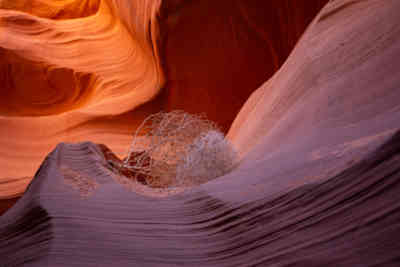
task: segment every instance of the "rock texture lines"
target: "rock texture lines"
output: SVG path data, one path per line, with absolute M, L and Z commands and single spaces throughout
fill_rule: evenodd
M 104 111 L 118 102 L 124 91 L 103 90 L 98 96 L 94 93 L 80 106 L 57 115 L 20 117 L 2 112 L 0 127 L 4 129 L 21 129 L 25 131 L 1 131 L 1 151 L 19 151 L 1 156 L 1 167 L 6 173 L 0 183 L 1 197 L 10 197 L 22 192 L 26 188 L 14 186 L 20 181 L 14 179 L 22 165 L 20 158 L 24 147 L 22 140 L 31 143 L 26 152 L 27 158 L 42 162 L 44 147 L 50 151 L 19 201 L 0 218 L 0 266 L 305 266 L 398 266 L 400 262 L 399 250 L 400 222 L 400 89 L 400 25 L 398 17 L 400 6 L 399 0 L 336 0 L 328 2 L 311 23 L 281 68 L 254 91 L 239 112 L 228 132 L 229 138 L 240 154 L 240 163 L 233 171 L 212 181 L 179 191 L 150 191 L 145 185 L 132 183 L 110 170 L 105 147 L 96 145 L 100 140 L 119 156 L 124 145 L 129 144 L 127 121 L 133 125 L 151 111 L 173 106 L 174 87 L 169 79 L 175 74 L 166 62 L 159 63 L 154 45 L 144 46 L 157 39 L 157 28 L 151 23 L 142 24 L 146 32 L 154 28 L 154 35 L 138 35 L 137 46 L 149 52 L 143 60 L 149 68 L 145 74 L 157 90 L 166 82 L 159 99 L 128 114 L 115 115 L 114 120 L 104 120 Z M 55 50 L 38 44 L 41 35 L 54 34 L 65 41 L 68 34 L 56 34 L 69 19 L 56 19 L 64 13 L 54 4 L 50 20 L 41 12 L 36 13 L 13 6 L 0 8 L 0 45 L 4 47 L 5 59 L 26 60 L 35 69 L 39 49 L 51 51 L 39 60 L 46 61 Z M 100 14 L 107 14 L 103 26 L 114 34 L 121 32 L 139 32 L 140 19 L 129 26 L 122 18 L 136 18 L 141 13 L 149 22 L 157 8 L 161 7 L 160 20 L 179 33 L 179 21 L 187 19 L 184 14 L 197 5 L 195 1 L 181 2 L 131 1 L 128 9 L 116 8 L 129 2 L 108 0 L 89 5 L 89 1 L 66 1 L 78 10 L 93 10 L 78 17 L 87 23 Z M 104 73 L 69 71 L 70 65 L 59 69 L 51 65 L 53 75 L 70 75 L 76 83 L 126 87 L 117 80 L 102 81 L 97 77 L 120 77 Z M 82 181 L 82 176 L 90 185 L 84 198 L 76 187 L 64 181 Z M 234 14 L 236 6 L 244 14 L 250 14 L 243 1 L 232 1 L 229 14 Z M 53 148 L 56 141 L 80 141 L 84 138 L 94 142 L 62 143 Z M 224 107 L 215 105 L 215 109 L 224 117 Z M 12 51 L 11 43 L 17 45 L 21 54 Z M 221 89 L 222 94 L 229 101 L 228 89 Z M 38 39 L 25 37 L 34 30 Z M 110 67 L 99 62 L 97 68 L 104 70 Z M 114 135 L 105 133 L 111 126 L 115 127 Z M 133 74 L 130 81 L 145 81 Z M 69 55 L 65 53 L 54 54 L 54 59 Z M 133 46 L 121 36 L 122 45 Z M 165 20 L 166 10 L 175 15 Z M 16 40 L 27 40 L 26 48 Z M 46 42 L 47 46 L 58 46 L 57 42 Z M 295 1 L 279 1 L 289 6 Z M 121 113 L 129 108 L 121 103 Z M 12 35 L 12 39 L 6 39 L 5 31 Z M 37 170 L 34 164 L 24 169 Z M 106 56 L 120 56 L 107 51 Z M 13 64 L 7 71 L 17 71 Z M 20 59 L 25 53 L 33 57 Z M 86 34 L 81 38 L 90 39 L 91 35 Z M 176 83 L 188 84 L 183 79 Z M 43 0 L 34 3 L 47 4 Z M 128 95 L 137 93 L 127 90 Z

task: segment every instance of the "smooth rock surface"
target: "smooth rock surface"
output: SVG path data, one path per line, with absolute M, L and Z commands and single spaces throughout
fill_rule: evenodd
M 13 198 L 22 194 L 45 157 L 59 142 L 79 142 L 90 140 L 95 143 L 105 143 L 120 157 L 125 157 L 134 131 L 145 117 L 161 110 L 169 111 L 179 109 L 194 113 L 204 113 L 226 132 L 247 98 L 281 66 L 308 24 L 327 0 L 300 1 L 296 0 L 262 1 L 210 1 L 80 0 L 61 1 L 47 0 L 1 0 L 0 5 L 0 153 L 0 199 Z
M 400 123 L 400 45 L 399 0 L 371 0 L 363 1 L 335 0 L 328 3 L 315 18 L 279 71 L 252 94 L 239 113 L 227 134 L 241 154 L 241 163 L 235 170 L 208 183 L 179 192 L 175 191 L 163 198 L 151 196 L 148 192 L 141 192 L 110 170 L 101 148 L 90 142 L 71 144 L 61 143 L 49 154 L 20 200 L 0 218 L 0 258 L 4 266 L 211 266 L 398 266 L 400 262 L 398 238 L 400 234 L 400 135 L 398 131 Z M 86 182 L 84 198 L 72 181 Z

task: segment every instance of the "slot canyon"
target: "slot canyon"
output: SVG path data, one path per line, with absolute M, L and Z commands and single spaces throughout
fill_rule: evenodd
M 395 0 L 79 0 L 0 0 L 0 266 L 285 266 L 289 267 L 338 266 L 400 266 L 400 208 L 400 58 L 400 1 Z M 114 172 L 110 166 L 110 157 L 119 161 L 126 157 L 135 131 L 147 116 L 161 111 L 169 112 L 179 110 L 194 114 L 203 114 L 218 125 L 239 155 L 239 165 L 230 172 L 204 184 L 177 190 L 150 189 L 143 185 L 132 186 L 123 174 Z M 76 183 L 91 193 L 85 197 L 80 196 Z

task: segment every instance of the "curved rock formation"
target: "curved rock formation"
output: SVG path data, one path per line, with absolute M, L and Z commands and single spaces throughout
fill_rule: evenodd
M 88 140 L 98 143 L 105 143 L 120 157 L 125 156 L 134 130 L 145 117 L 160 110 L 182 109 L 195 113 L 206 113 L 209 118 L 219 123 L 224 131 L 228 130 L 234 118 L 248 96 L 273 74 L 284 61 L 307 25 L 327 0 L 303 1 L 217 1 L 176 1 L 70 0 L 66 1 L 50 0 L 1 0 L 0 5 L 0 79 L 1 87 L 0 122 L 0 169 L 0 199 L 14 197 L 21 194 L 44 158 L 59 142 L 76 142 Z M 161 92 L 156 99 L 140 107 L 136 107 L 154 97 L 162 87 Z
M 93 0 L 81 1 L 60 1 L 36 0 L 34 1 L 0 1 L 0 42 L 2 62 L 0 68 L 2 88 L 1 93 L 0 124 L 2 135 L 2 158 L 0 162 L 2 185 L 0 192 L 0 198 L 11 197 L 21 193 L 45 155 L 60 141 L 76 141 L 100 134 L 97 141 L 115 144 L 115 149 L 121 151 L 128 143 L 127 130 L 143 119 L 142 111 L 135 111 L 136 115 L 129 114 L 116 117 L 115 115 L 131 112 L 134 108 L 153 98 L 161 88 L 164 80 L 159 63 L 157 43 L 157 23 L 156 16 L 161 1 L 97 1 Z M 154 104 L 150 104 L 145 114 L 152 112 Z
M 269 182 L 253 186 L 256 179 L 242 168 L 216 181 L 177 196 L 164 199 L 144 197 L 128 191 L 115 181 L 99 148 L 90 142 L 73 145 L 61 144 L 47 157 L 27 191 L 18 203 L 0 218 L 0 252 L 3 266 L 110 266 L 274 266 L 397 266 L 400 246 L 396 239 L 400 233 L 400 203 L 400 135 L 398 132 L 394 137 L 364 160 L 323 182 L 319 181 L 291 189 L 274 186 Z M 96 192 L 86 199 L 80 199 L 74 189 L 62 181 L 71 174 L 89 177 L 97 186 Z M 274 181 L 278 181 L 285 176 L 276 176 Z M 241 185 L 232 187 L 232 181 Z
M 6 266 L 20 265 L 29 266 L 95 266 L 102 265 L 130 266 L 373 266 L 398 266 L 399 260 L 400 211 L 400 163 L 399 159 L 400 87 L 400 24 L 398 18 L 400 2 L 396 0 L 377 1 L 330 0 L 312 22 L 282 67 L 251 95 L 240 111 L 228 133 L 230 139 L 242 155 L 240 165 L 231 173 L 205 184 L 179 192 L 160 199 L 160 192 L 149 192 L 128 182 L 111 170 L 100 147 L 92 143 L 61 144 L 46 158 L 22 198 L 0 218 L 0 256 Z M 84 128 L 92 123 L 105 126 L 105 122 L 91 113 L 89 105 L 87 111 L 62 113 L 59 117 L 37 117 L 46 128 L 67 124 L 68 119 L 77 116 L 82 132 L 89 135 L 94 128 Z M 166 78 L 167 89 L 159 99 L 148 106 L 149 110 L 165 106 L 165 97 L 173 108 L 174 90 L 179 93 L 179 83 L 174 85 Z M 11 126 L 21 120 L 24 128 L 35 134 L 28 118 L 4 119 Z M 181 4 L 177 1 L 176 10 L 187 8 L 193 3 Z M 63 116 L 71 116 L 63 122 L 58 120 Z M 231 12 L 241 5 L 235 2 Z M 84 121 L 83 116 L 89 116 L 92 120 Z M 118 147 L 115 139 L 109 143 Z M 144 106 L 141 114 L 147 113 Z

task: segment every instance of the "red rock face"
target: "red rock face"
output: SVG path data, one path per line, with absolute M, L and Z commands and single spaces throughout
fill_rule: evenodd
M 213 80 L 232 78 L 239 68 L 229 65 L 222 44 L 199 43 L 186 37 L 189 43 L 210 49 L 210 55 L 204 59 L 177 43 L 177 47 L 191 56 L 197 67 L 168 71 L 168 64 L 177 69 L 179 65 L 168 62 L 168 36 L 179 30 L 180 19 L 196 5 L 202 6 L 208 2 L 175 1 L 167 5 L 163 17 L 168 30 L 161 37 L 167 88 L 146 108 L 130 110 L 125 97 L 108 99 L 106 94 L 97 95 L 99 100 L 110 100 L 102 108 L 90 106 L 92 113 L 80 108 L 70 116 L 43 116 L 24 118 L 0 116 L 0 170 L 15 173 L 0 176 L 0 199 L 22 193 L 30 179 L 12 179 L 22 171 L 41 161 L 39 154 L 52 150 L 36 173 L 35 177 L 19 202 L 0 218 L 0 265 L 9 266 L 204 266 L 290 266 L 295 267 L 338 266 L 399 266 L 400 206 L 400 26 L 399 20 L 400 0 L 370 1 L 335 0 L 329 1 L 312 22 L 286 61 L 274 75 L 253 92 L 236 117 L 227 135 L 241 155 L 241 162 L 230 173 L 174 196 L 161 199 L 161 192 L 139 183 L 130 188 L 107 164 L 107 159 L 118 162 L 121 153 L 109 154 L 107 149 L 88 142 L 70 144 L 62 143 L 51 149 L 59 141 L 103 140 L 112 151 L 129 143 L 127 122 L 134 124 L 139 117 L 161 108 L 175 108 L 173 100 L 180 100 L 178 92 L 171 82 L 172 73 L 186 73 L 187 96 L 181 93 L 188 110 L 206 98 L 204 109 L 211 114 L 214 107 L 213 94 L 225 94 L 220 110 L 227 110 L 231 95 L 227 88 L 208 91 Z M 130 20 L 125 20 L 126 26 L 112 16 L 128 18 L 149 17 L 157 7 L 140 5 L 157 1 L 109 0 L 114 6 L 113 12 L 102 9 L 101 17 L 120 25 L 113 30 L 127 30 L 120 36 L 125 48 L 146 49 L 147 53 L 157 46 L 146 27 L 154 27 L 155 20 L 134 21 L 146 29 L 142 32 L 136 26 L 128 28 Z M 131 92 L 121 78 L 130 78 L 130 85 L 155 90 L 165 85 L 154 60 L 158 54 L 139 62 L 152 67 L 138 75 L 132 67 L 119 74 L 120 64 L 91 65 L 113 90 L 109 93 Z M 265 49 L 272 59 L 264 66 L 267 71 L 275 70 L 284 59 L 277 51 L 286 45 L 272 43 Z M 7 29 L 0 25 L 0 44 L 8 45 L 8 49 L 20 48 L 21 29 L 14 25 L 12 35 L 18 39 L 4 38 Z M 222 3 L 234 15 L 237 7 L 244 14 L 259 14 L 255 6 L 249 12 L 237 1 L 212 3 L 218 7 Z M 224 15 L 218 15 L 209 8 L 210 17 L 221 35 L 233 36 L 219 19 Z M 38 39 L 24 38 L 26 53 L 35 53 L 28 44 L 34 45 Z M 239 48 L 228 48 L 226 53 L 242 58 Z M 290 2 L 278 1 L 290 12 L 297 14 Z M 247 51 L 258 51 L 251 37 Z M 132 34 L 142 40 L 138 46 L 133 46 Z M 210 24 L 207 29 L 191 38 L 212 32 Z M 201 88 L 208 95 L 190 95 Z M 11 14 L 0 9 L 0 19 Z M 113 109 L 126 110 L 125 114 L 112 113 Z M 113 54 L 103 54 L 96 51 L 99 55 L 115 59 Z M 189 34 L 189 26 L 182 26 L 182 32 Z M 47 46 L 51 38 L 40 45 Z M 84 192 L 86 200 L 78 198 Z M 179 62 L 187 64 L 182 56 Z M 268 20 L 260 15 L 259 20 Z
M 165 87 L 167 93 L 165 106 L 167 110 L 180 109 L 195 113 L 205 112 L 209 118 L 217 122 L 227 131 L 238 112 L 251 93 L 272 76 L 284 62 L 310 21 L 314 18 L 328 0 L 299 1 L 227 0 L 216 1 L 207 0 L 205 1 L 167 1 L 164 7 L 166 13 L 161 21 L 161 25 L 164 35 L 163 43 L 161 50 L 167 81 Z

